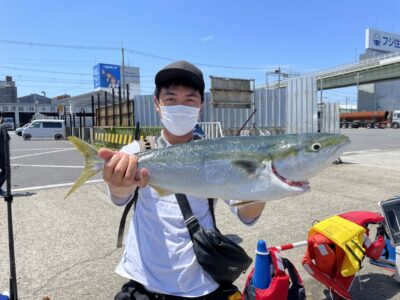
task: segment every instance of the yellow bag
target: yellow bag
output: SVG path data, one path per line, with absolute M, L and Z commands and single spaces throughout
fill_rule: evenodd
M 341 275 L 344 277 L 348 277 L 353 275 L 358 272 L 361 267 L 361 263 L 365 256 L 365 250 L 363 247 L 363 237 L 366 229 L 359 225 L 339 216 L 333 216 L 322 221 L 314 225 L 309 232 L 309 237 L 316 233 L 320 233 L 329 239 L 342 249 L 346 254 L 341 267 Z

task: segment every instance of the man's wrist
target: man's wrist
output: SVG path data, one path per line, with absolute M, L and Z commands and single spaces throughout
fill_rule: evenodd
M 109 190 L 111 195 L 118 198 L 123 199 L 128 197 L 133 193 L 136 188 L 136 186 L 122 187 L 118 187 L 108 183 Z

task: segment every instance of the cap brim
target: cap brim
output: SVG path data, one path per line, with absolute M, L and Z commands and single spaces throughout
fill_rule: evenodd
M 162 70 L 157 74 L 155 79 L 155 83 L 157 86 L 161 86 L 165 83 L 175 79 L 182 79 L 190 82 L 201 91 L 203 91 L 205 87 L 204 82 L 203 80 L 193 73 L 189 71 L 181 69 L 177 69 L 171 68 L 172 69 L 168 69 Z

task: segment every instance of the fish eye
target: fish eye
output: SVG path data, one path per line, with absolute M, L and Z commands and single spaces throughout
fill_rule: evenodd
M 315 143 L 314 143 L 310 146 L 310 150 L 314 152 L 318 152 L 321 148 L 321 144 L 317 142 Z

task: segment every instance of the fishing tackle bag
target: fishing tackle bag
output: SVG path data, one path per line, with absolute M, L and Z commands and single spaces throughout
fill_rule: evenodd
M 242 295 L 242 300 L 302 300 L 306 299 L 305 289 L 301 278 L 295 266 L 286 258 L 282 258 L 279 252 L 276 248 L 270 248 L 269 251 L 273 269 L 273 275 L 269 286 L 265 289 L 256 288 L 252 283 L 254 271 L 254 267 L 248 276 Z
M 215 221 L 213 199 L 208 199 L 210 209 L 214 223 L 215 229 L 206 229 L 201 226 L 196 218 L 194 217 L 188 201 L 186 195 L 182 194 L 175 194 L 184 218 L 186 226 L 189 232 L 192 241 L 194 250 L 197 260 L 204 270 L 219 284 L 232 284 L 242 273 L 246 271 L 253 261 L 247 254 L 244 249 L 224 235 L 217 229 Z

